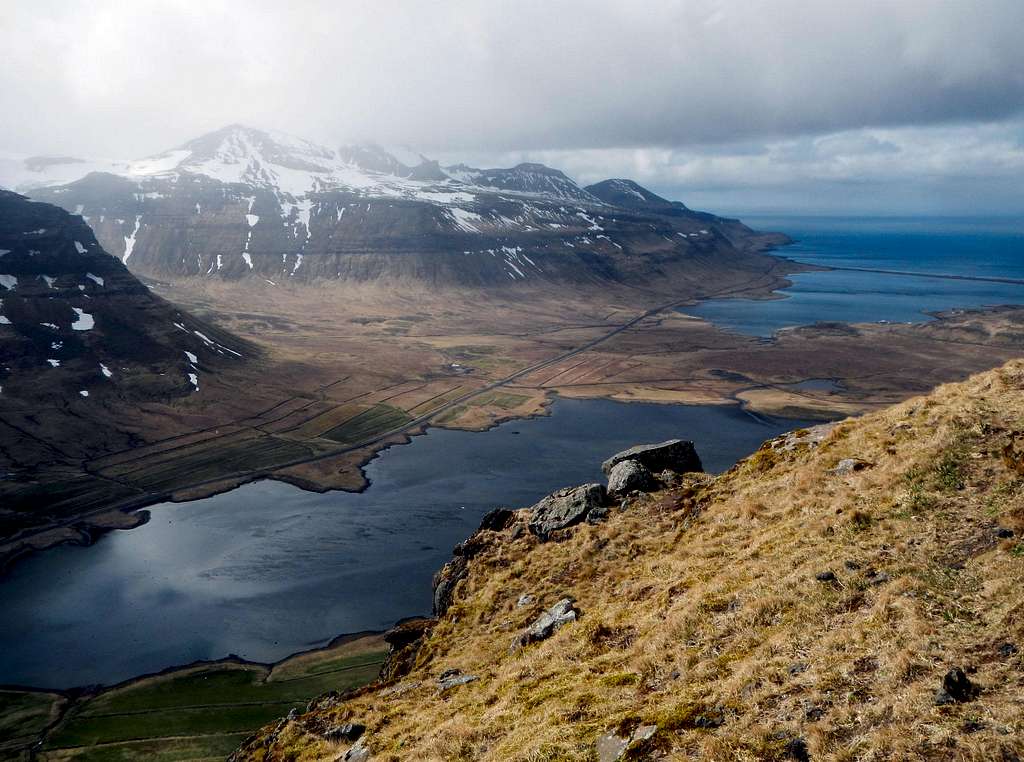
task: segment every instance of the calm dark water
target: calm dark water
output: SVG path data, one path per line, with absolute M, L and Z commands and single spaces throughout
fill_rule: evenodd
M 746 222 L 759 229 L 784 231 L 799 242 L 779 252 L 793 260 L 826 266 L 867 268 L 967 276 L 1024 279 L 1024 222 L 1017 220 L 853 219 L 831 218 L 745 218 Z M 856 272 L 832 271 L 792 275 L 793 286 L 781 292 L 786 298 L 771 301 L 734 299 L 711 300 L 682 311 L 748 335 L 769 336 L 781 328 L 808 324 L 821 320 L 852 322 L 919 322 L 931 319 L 926 312 L 1002 304 L 1024 304 L 1024 285 Z
M 259 482 L 206 500 L 153 507 L 151 522 L 137 529 L 107 534 L 90 548 L 61 547 L 18 563 L 0 587 L 0 683 L 60 687 L 113 682 L 173 665 L 234 654 L 267 662 L 324 642 L 339 633 L 386 628 L 403 616 L 429 613 L 432 575 L 450 556 L 451 548 L 475 530 L 483 513 L 499 505 L 525 506 L 558 487 L 600 479 L 600 462 L 611 454 L 633 444 L 677 437 L 694 439 L 707 470 L 721 471 L 777 433 L 804 425 L 805 421 L 757 419 L 733 407 L 668 406 L 597 401 L 558 400 L 550 417 L 508 423 L 484 433 L 435 430 L 382 454 L 366 468 L 373 485 L 364 494 L 332 493 L 318 496 L 278 482 Z

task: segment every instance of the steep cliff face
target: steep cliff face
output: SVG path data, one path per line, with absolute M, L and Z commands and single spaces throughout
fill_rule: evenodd
M 1014 363 L 867 417 L 781 436 L 721 476 L 665 472 L 663 460 L 644 462 L 650 451 L 635 451 L 607 464 L 613 500 L 603 500 L 601 484 L 559 493 L 530 510 L 493 512 L 438 579 L 437 619 L 406 623 L 389 638 L 395 653 L 380 684 L 346 695 L 314 699 L 307 712 L 267 727 L 244 744 L 233 760 L 391 760 L 846 759 L 1013 760 L 1024 754 L 1024 428 L 1024 361 Z M 688 457 L 674 466 L 684 470 L 699 462 Z
M 627 283 L 641 286 L 687 272 L 695 259 L 712 259 L 717 268 L 745 267 L 760 262 L 753 251 L 786 241 L 783 236 L 763 237 L 735 221 L 693 212 L 642 189 L 633 194 L 607 191 L 603 183 L 585 190 L 560 171 L 533 163 L 506 169 L 475 169 L 461 165 L 443 168 L 419 155 L 402 161 L 378 146 L 364 145 L 330 149 L 296 138 L 233 125 L 151 158 L 134 162 L 71 162 L 56 160 L 17 177 L 33 196 L 83 216 L 103 246 L 136 272 L 155 277 L 245 278 L 304 283 L 319 279 L 506 288 L 551 283 Z M 46 184 L 51 175 L 61 182 Z

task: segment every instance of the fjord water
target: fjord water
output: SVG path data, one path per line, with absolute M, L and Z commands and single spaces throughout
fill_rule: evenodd
M 372 485 L 363 493 L 310 493 L 280 482 L 261 481 L 209 499 L 153 507 L 151 521 L 140 528 L 104 535 L 93 547 L 60 547 L 21 561 L 0 584 L 0 684 L 65 687 L 112 682 L 200 659 L 215 659 L 234 653 L 252 660 L 269 661 L 321 644 L 337 634 L 388 627 L 401 617 L 431 613 L 431 577 L 450 556 L 452 547 L 474 531 L 482 515 L 496 506 L 525 506 L 558 487 L 601 479 L 600 462 L 610 454 L 637 443 L 681 437 L 694 439 L 707 470 L 722 471 L 771 436 L 807 422 L 758 418 L 730 406 L 669 406 L 564 399 L 556 402 L 549 417 L 510 422 L 483 433 L 433 429 L 406 445 L 387 450 L 365 468 Z
M 744 221 L 758 229 L 784 231 L 797 242 L 780 250 L 779 254 L 800 262 L 825 266 L 990 278 L 1024 279 L 1024 221 L 1015 219 L 845 218 L 744 217 Z M 921 322 L 931 319 L 928 312 L 1006 304 L 1024 304 L 1024 285 L 987 281 L 959 280 L 857 271 L 832 270 L 789 275 L 794 284 L 780 293 L 784 298 L 772 300 L 715 299 L 681 310 L 725 328 L 750 335 L 770 336 L 780 329 L 822 321 L 863 322 Z

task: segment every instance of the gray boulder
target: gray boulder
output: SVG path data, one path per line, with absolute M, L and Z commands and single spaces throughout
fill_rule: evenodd
M 436 680 L 439 692 L 443 692 L 453 688 L 473 682 L 479 679 L 476 675 L 466 674 L 462 673 L 460 669 L 449 669 L 442 673 Z
M 634 491 L 649 491 L 656 487 L 656 482 L 650 471 L 643 465 L 635 460 L 623 460 L 613 466 L 608 475 L 608 484 L 607 491 L 611 497 L 620 498 Z
M 623 738 L 619 736 L 613 731 L 609 731 L 597 739 L 596 749 L 598 762 L 616 762 L 623 757 L 629 745 L 629 739 Z
M 659 472 L 667 469 L 680 473 L 703 471 L 703 466 L 692 441 L 675 439 L 656 444 L 639 445 L 618 453 L 602 463 L 603 472 L 609 475 L 614 465 L 627 460 L 634 460 L 652 472 Z
M 604 486 L 599 484 L 586 484 L 581 486 L 561 489 L 542 499 L 530 509 L 529 529 L 542 540 L 546 540 L 551 532 L 579 523 L 587 518 L 588 513 L 593 509 L 602 507 L 606 499 L 606 492 Z
M 827 473 L 834 475 L 842 476 L 846 475 L 869 468 L 872 464 L 859 458 L 846 458 L 839 461 L 837 465 Z
M 560 600 L 550 608 L 542 613 L 517 639 L 513 646 L 513 650 L 518 647 L 522 647 L 548 638 L 563 625 L 577 620 L 579 613 L 571 599 L 566 598 Z
M 616 762 L 624 758 L 627 751 L 653 738 L 658 729 L 656 725 L 641 725 L 627 738 L 620 737 L 614 731 L 610 731 L 599 737 L 596 744 L 598 762 Z
M 365 737 L 358 740 L 345 754 L 342 758 L 345 762 L 368 762 L 370 759 L 370 752 L 365 743 Z

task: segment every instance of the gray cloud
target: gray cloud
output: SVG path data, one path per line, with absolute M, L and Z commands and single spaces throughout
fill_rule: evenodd
M 645 0 L 641 3 L 586 0 L 491 2 L 204 2 L 81 2 L 6 3 L 0 29 L 0 148 L 10 152 L 137 156 L 153 153 L 233 121 L 280 129 L 333 144 L 358 138 L 413 145 L 429 154 L 478 156 L 488 164 L 509 156 L 562 156 L 563 164 L 588 180 L 620 166 L 665 188 L 702 192 L 733 187 L 771 189 L 798 182 L 841 182 L 840 174 L 873 182 L 938 172 L 1000 171 L 1000 160 L 972 142 L 971 130 L 1014 167 L 1017 155 L 1005 133 L 1024 111 L 1024 4 L 1017 0 L 974 0 L 967 2 L 864 0 L 852 4 L 810 0 Z M 938 161 L 913 148 L 914 134 L 941 149 Z M 967 144 L 969 161 L 946 155 Z M 611 162 L 604 171 L 587 160 Z

